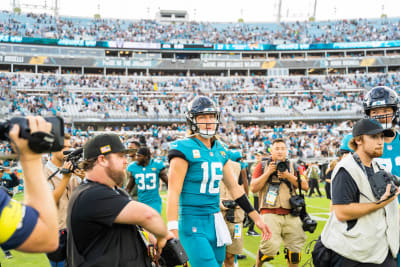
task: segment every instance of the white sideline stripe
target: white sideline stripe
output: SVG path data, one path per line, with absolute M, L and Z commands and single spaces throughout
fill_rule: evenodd
M 316 206 L 308 205 L 308 204 L 305 206 L 315 208 L 316 209 L 325 210 L 329 210 L 329 208 L 324 208 Z
M 251 258 L 255 260 L 256 260 L 256 258 L 257 256 L 253 253 L 244 248 L 243 247 L 243 252 Z M 273 265 L 268 263 L 269 262 L 265 262 L 263 266 L 272 267 L 273 267 Z
M 321 217 L 313 215 L 314 214 L 310 214 L 310 216 L 311 218 L 316 220 L 319 221 L 326 221 L 329 219 Z

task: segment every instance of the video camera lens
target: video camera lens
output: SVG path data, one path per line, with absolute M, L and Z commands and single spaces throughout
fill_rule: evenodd
M 36 153 L 44 153 L 60 151 L 64 145 L 64 120 L 60 117 L 57 116 L 53 117 L 45 117 L 44 119 L 48 122 L 50 122 L 52 126 L 50 134 L 45 133 L 41 132 L 36 132 L 32 134 L 30 132 L 29 124 L 27 119 L 22 117 L 15 117 L 8 120 L 4 122 L 0 123 L 0 140 L 9 141 L 9 133 L 13 126 L 13 125 L 18 124 L 20 129 L 19 137 L 28 140 L 28 144 L 31 150 Z

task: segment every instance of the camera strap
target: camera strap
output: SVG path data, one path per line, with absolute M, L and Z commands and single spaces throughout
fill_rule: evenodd
M 48 177 L 47 180 L 50 181 L 56 174 L 57 176 L 57 174 L 60 170 L 58 167 L 57 170 Z
M 354 159 L 360 167 L 366 176 L 368 177 L 368 174 L 364 165 L 359 157 L 357 153 L 353 152 L 355 153 L 352 153 L 352 155 Z

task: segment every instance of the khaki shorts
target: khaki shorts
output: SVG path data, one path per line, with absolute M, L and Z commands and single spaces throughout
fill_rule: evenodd
M 236 223 L 232 223 L 225 221 L 228 227 L 230 234 L 231 234 L 232 244 L 228 246 L 226 246 L 226 252 L 235 255 L 241 254 L 243 249 L 243 223 Z M 240 227 L 240 232 L 239 230 L 240 236 L 240 237 L 235 238 L 235 225 L 238 224 Z
M 259 250 L 265 255 L 270 256 L 274 256 L 278 253 L 281 246 L 282 240 L 284 244 L 284 247 L 293 252 L 300 253 L 306 241 L 306 235 L 302 228 L 302 223 L 300 217 L 296 217 L 289 214 L 287 215 L 283 215 L 271 214 L 270 213 L 261 215 L 263 220 L 269 227 L 272 233 L 271 239 L 266 241 L 261 241 Z

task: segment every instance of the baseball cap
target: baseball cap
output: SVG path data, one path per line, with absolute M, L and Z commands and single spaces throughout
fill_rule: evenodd
M 264 151 L 262 149 L 258 149 L 255 153 L 257 155 L 264 155 Z
M 384 129 L 381 124 L 381 123 L 374 119 L 360 119 L 353 127 L 352 133 L 353 137 L 354 137 L 362 135 L 373 135 L 381 133 L 383 133 L 385 137 L 392 137 L 394 136 L 394 132 L 390 129 Z
M 101 134 L 95 136 L 87 141 L 83 147 L 83 156 L 84 160 L 95 158 L 100 155 L 105 155 L 111 153 L 117 153 L 121 152 L 128 153 L 129 151 L 122 143 L 119 136 L 115 134 L 111 133 Z

